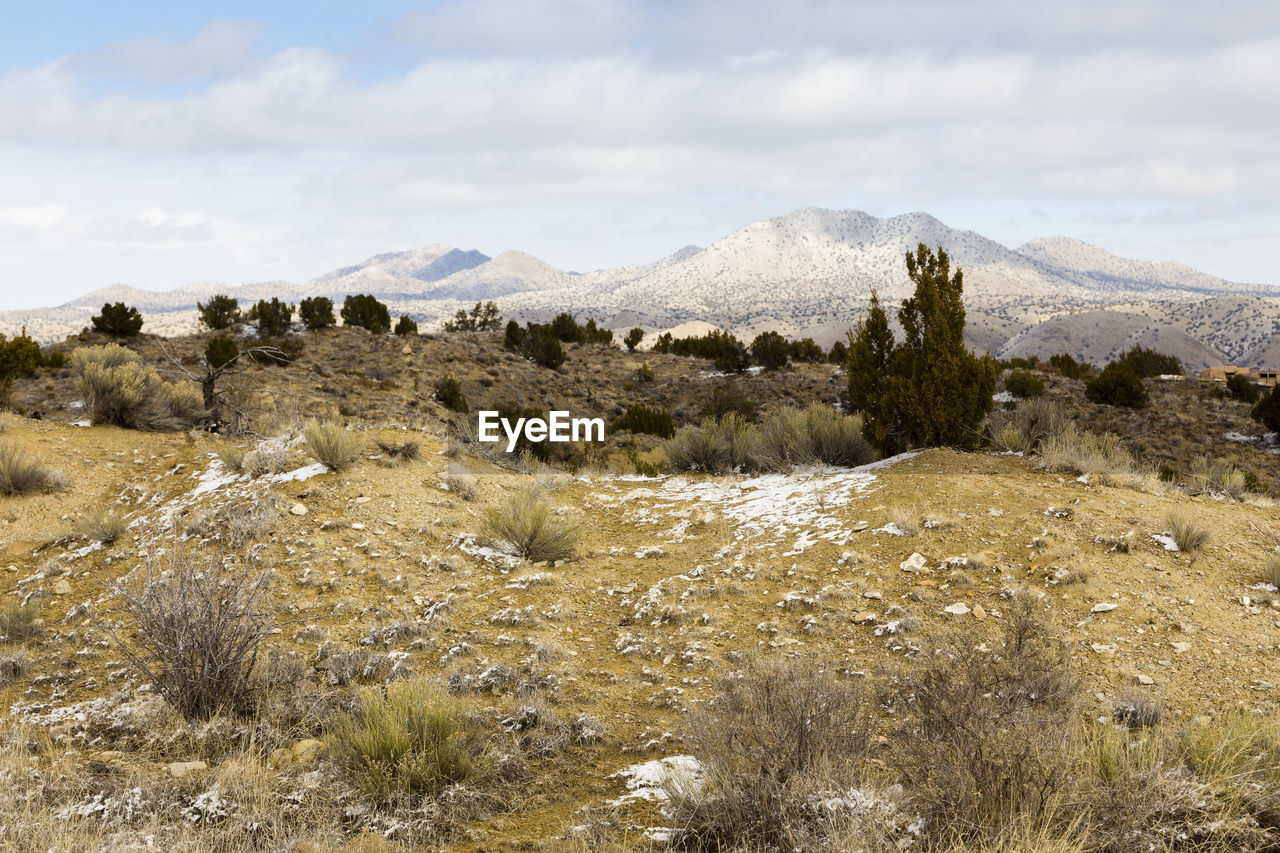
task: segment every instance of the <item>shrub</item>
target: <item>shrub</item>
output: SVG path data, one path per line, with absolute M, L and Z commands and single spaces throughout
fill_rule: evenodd
M 1001 411 L 992 414 L 987 425 L 987 432 L 992 443 L 1003 450 L 1030 453 L 1039 449 L 1044 441 L 1053 436 L 1057 436 L 1073 424 L 1060 403 L 1039 396 L 1019 401 L 1012 410 Z
M 1166 521 L 1169 528 L 1168 532 L 1180 551 L 1193 554 L 1199 551 L 1206 545 L 1210 538 L 1210 530 L 1199 523 L 1188 513 L 1180 509 L 1175 509 L 1170 511 L 1166 517 Z
M 107 424 L 145 431 L 168 431 L 186 428 L 198 422 L 206 414 L 200 394 L 194 387 L 163 382 L 154 370 L 143 366 L 138 355 L 116 344 L 103 347 L 79 348 L 72 353 L 72 363 L 80 395 L 93 425 Z
M 1251 411 L 1251 417 L 1262 424 L 1269 430 L 1275 432 L 1280 432 L 1280 384 L 1277 384 L 1265 395 L 1258 402 Z
M 717 473 L 733 470 L 738 466 L 731 466 L 727 448 L 719 437 L 716 420 L 707 418 L 698 425 L 690 425 L 680 428 L 664 445 L 664 452 L 669 465 L 676 470 L 687 470 Z
M 285 366 L 291 364 L 300 357 L 305 347 L 303 339 L 298 336 L 285 336 L 274 338 L 264 338 L 259 340 L 258 345 L 247 351 L 254 362 L 266 366 Z
M 197 309 L 200 322 L 208 328 L 217 331 L 233 328 L 241 322 L 241 315 L 236 298 L 222 294 L 218 294 L 211 297 L 207 304 L 197 303 Z
M 444 377 L 435 384 L 434 395 L 437 401 L 448 410 L 466 414 L 469 410 L 468 405 L 459 383 L 452 377 Z
M 336 472 L 344 471 L 357 461 L 362 453 L 363 441 L 358 435 L 335 423 L 313 420 L 303 428 L 303 441 L 307 452 L 315 459 Z
M 1089 401 L 1101 404 L 1134 408 L 1144 408 L 1148 401 L 1148 396 L 1138 373 L 1122 362 L 1113 362 L 1106 366 L 1098 377 L 1085 384 L 1086 397 Z
M 270 300 L 260 300 L 251 308 L 246 316 L 247 320 L 257 324 L 257 334 L 259 338 L 272 338 L 282 336 L 289 332 L 292 324 L 294 307 L 274 297 Z
M 47 467 L 21 447 L 7 442 L 0 442 L 0 494 L 11 496 L 35 493 L 51 493 L 62 489 L 65 484 L 63 477 Z
M 660 336 L 653 349 L 658 352 L 667 352 L 681 356 L 702 358 L 711 360 L 716 369 L 725 373 L 739 373 L 747 369 L 750 362 L 748 350 L 733 334 L 719 330 L 714 330 L 704 335 L 673 339 L 669 332 Z
M 729 414 L 736 414 L 748 421 L 756 420 L 758 412 L 757 406 L 753 399 L 736 384 L 730 382 L 716 386 L 701 411 L 702 416 L 719 419 Z
M 1090 482 L 1113 485 L 1134 482 L 1139 475 L 1137 467 L 1132 457 L 1120 444 L 1118 437 L 1110 433 L 1099 437 L 1072 424 L 1057 432 L 1049 434 L 1045 437 L 1039 448 L 1042 467 L 1049 471 L 1082 475 Z
M 38 345 L 25 333 L 8 340 L 3 334 L 0 334 L 0 383 L 8 383 L 15 379 L 29 377 L 45 362 Z
M 518 350 L 523 347 L 525 336 L 524 332 L 517 321 L 511 319 L 506 326 L 504 336 L 504 347 L 509 350 Z M 445 331 L 449 331 L 447 323 Z
M 402 314 L 395 326 L 393 331 L 396 336 L 412 336 L 418 334 L 418 324 L 406 314 Z
M 609 424 L 607 432 L 611 434 L 621 431 L 627 431 L 632 433 L 653 435 L 665 438 L 671 438 L 675 432 L 674 420 L 668 412 L 641 405 L 628 406 L 624 415 Z
M 73 530 L 77 538 L 109 544 L 113 543 L 121 537 L 127 529 L 127 524 L 121 517 L 106 509 L 99 507 L 95 507 L 88 510 L 76 519 L 73 526 Z
M 585 335 L 582 328 L 571 314 L 567 312 L 561 312 L 555 316 L 549 325 L 550 332 L 560 341 L 570 343 L 579 343 L 585 341 Z
M 136 626 L 136 646 L 115 638 L 132 667 L 149 680 L 159 694 L 187 719 L 205 719 L 222 710 L 242 714 L 253 711 L 255 700 L 252 678 L 261 643 L 277 626 L 265 608 L 268 574 L 247 569 L 231 571 L 216 557 L 201 559 L 185 552 L 168 551 L 162 566 L 150 560 L 129 576 L 113 585 L 111 591 Z
M 239 355 L 238 345 L 231 338 L 220 336 L 212 337 L 206 347 L 204 357 L 209 367 L 216 369 L 226 367 L 237 359 Z
M 1264 567 L 1264 580 L 1268 583 L 1280 589 L 1280 554 L 1272 554 L 1267 557 Z
M 1017 369 L 1010 372 L 1005 378 L 1004 382 L 1005 390 L 1016 397 L 1023 398 L 1039 397 L 1044 394 L 1045 388 L 1044 380 L 1024 369 Z
M 137 309 L 126 305 L 122 302 L 111 304 L 104 304 L 100 314 L 92 317 L 91 322 L 94 328 L 99 332 L 115 337 L 124 338 L 137 336 L 143 324 L 143 320 Z
M 834 364 L 840 365 L 844 365 L 848 358 L 848 346 L 842 341 L 837 340 L 833 344 L 827 355 L 827 361 Z
M 897 313 L 903 332 L 903 341 L 897 344 L 874 290 L 866 318 L 860 322 L 850 340 L 848 365 L 848 408 L 863 413 L 865 438 L 887 455 L 917 446 L 971 446 L 979 436 L 977 427 L 993 406 L 997 367 L 989 355 L 979 359 L 964 344 L 965 311 L 962 299 L 962 271 L 951 272 L 949 257 L 940 247 L 935 254 L 920 242 L 914 255 L 906 254 L 907 273 L 916 286 L 913 296 L 903 301 Z
M 903 784 L 911 791 L 912 801 L 934 832 L 991 833 L 1022 819 L 1034 826 L 1050 818 L 1056 801 L 1070 783 L 1079 689 L 1057 631 L 1043 619 L 1030 595 L 1020 594 L 1007 601 L 995 642 L 968 631 L 958 631 L 929 644 L 937 650 L 922 659 L 915 670 L 905 674 L 895 696 L 903 720 L 891 737 L 889 765 L 898 769 Z
M 589 318 L 583 329 L 583 334 L 584 342 L 607 346 L 612 345 L 613 339 L 613 334 L 612 330 L 608 329 L 599 328 L 594 318 Z
M 1243 496 L 1246 490 L 1246 479 L 1244 474 L 1228 461 L 1202 456 L 1193 460 L 1189 474 L 1189 480 L 1195 492 L 1219 493 L 1238 500 Z
M 1078 380 L 1084 378 L 1092 369 L 1088 363 L 1083 361 L 1077 362 L 1070 354 L 1062 353 L 1050 357 L 1049 364 L 1060 372 L 1065 377 Z
M 315 330 L 327 328 L 336 325 L 332 300 L 326 297 L 311 297 L 301 300 L 298 307 L 300 321 L 310 330 Z
M 1128 367 L 1141 378 L 1148 378 L 1161 375 L 1183 375 L 1183 369 L 1177 357 L 1157 352 L 1153 349 L 1135 346 L 1119 356 L 1118 362 Z
M 523 346 L 524 354 L 538 365 L 554 370 L 564 363 L 565 355 L 559 339 L 543 327 L 534 327 L 526 334 Z
M 769 417 L 761 424 L 756 441 L 750 452 L 752 469 L 767 471 L 786 471 L 796 466 L 818 463 L 844 467 L 853 467 L 871 462 L 875 454 L 862 434 L 862 421 L 860 416 L 843 415 L 825 404 L 814 404 L 803 410 L 787 407 Z
M 21 605 L 13 601 L 0 606 L 0 642 L 12 644 L 23 643 L 38 634 L 39 626 L 37 619 L 40 609 L 34 604 Z
M 415 440 L 410 440 L 403 442 L 387 442 L 376 437 L 373 441 L 391 464 L 401 464 L 419 459 L 421 454 L 421 444 Z
M 580 530 L 578 526 L 553 514 L 547 504 L 531 489 L 524 489 L 513 495 L 504 506 L 490 510 L 485 516 L 482 526 L 482 533 L 497 549 L 533 562 L 567 560 L 575 556 Z
M 1251 404 L 1257 403 L 1261 395 L 1259 387 L 1242 374 L 1233 374 L 1227 378 L 1226 385 L 1227 390 L 1233 398 Z
M 845 791 L 852 787 L 869 744 L 870 701 L 854 684 L 836 676 L 831 666 L 812 659 L 779 659 L 750 662 L 740 676 L 721 679 L 713 702 L 691 715 L 685 742 L 701 763 L 705 777 L 700 788 L 690 785 L 668 785 L 671 816 L 687 831 L 682 843 L 701 850 L 791 849 L 807 829 L 822 820 L 822 810 L 811 808 L 811 796 L 821 791 Z
M 487 776 L 493 765 L 480 739 L 472 732 L 464 713 L 446 693 L 423 679 L 393 681 L 384 692 L 370 688 L 361 691 L 359 713 L 340 716 L 332 727 L 334 760 L 365 794 L 379 800 L 387 800 L 398 794 L 437 795 L 450 784 L 474 782 Z
M 790 354 L 790 347 L 786 339 L 777 332 L 770 331 L 759 334 L 752 342 L 750 346 L 750 353 L 753 360 L 767 370 L 778 370 L 787 364 Z
M 448 333 L 458 332 L 495 331 L 500 327 L 502 319 L 494 302 L 490 301 L 483 304 L 477 302 L 469 313 L 463 309 L 459 309 L 452 321 L 447 321 L 444 325 L 444 331 Z M 510 332 L 510 325 L 508 325 L 508 335 Z
M 635 380 L 640 383 L 647 384 L 654 382 L 655 375 L 651 366 L 645 361 L 637 369 L 635 375 Z
M 826 355 L 818 344 L 810 336 L 802 339 L 790 342 L 789 346 L 790 352 L 790 357 L 793 361 L 820 362 L 826 360 Z
M 346 297 L 340 313 L 344 323 L 349 326 L 358 326 L 366 329 L 375 334 L 385 334 L 390 328 L 391 324 L 387 306 L 377 300 L 374 296 L 366 294 L 353 294 Z
M 643 339 L 644 335 L 643 329 L 636 327 L 630 330 L 624 338 L 623 342 L 629 352 L 635 352 L 637 348 Z

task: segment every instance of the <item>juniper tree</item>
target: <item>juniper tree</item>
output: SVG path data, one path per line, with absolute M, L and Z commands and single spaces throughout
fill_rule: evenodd
M 988 354 L 980 359 L 966 349 L 963 338 L 965 319 L 962 270 L 951 271 L 949 256 L 939 247 L 935 253 L 920 242 L 915 253 L 906 253 L 907 273 L 916 286 L 913 295 L 902 302 L 897 314 L 904 340 L 896 344 L 877 296 L 873 293 L 867 316 L 850 337 L 848 368 L 850 405 L 863 412 L 865 436 L 885 453 L 897 453 L 914 446 L 969 446 L 976 440 L 978 423 L 991 410 L 998 366 Z

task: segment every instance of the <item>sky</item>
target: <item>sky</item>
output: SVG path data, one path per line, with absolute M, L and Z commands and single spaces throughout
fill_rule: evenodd
M 0 309 L 54 305 L 113 282 L 160 290 L 195 281 L 303 281 L 379 253 L 442 243 L 491 254 L 517 248 L 567 270 L 652 261 L 689 244 L 705 245 L 753 221 L 811 206 L 863 210 L 882 217 L 920 210 L 1013 247 L 1038 237 L 1066 234 L 1128 257 L 1179 261 L 1231 280 L 1280 284 L 1280 108 L 1280 3 L 1149 0 L 1031 4 L 1024 0 L 711 2 L 700 0 L 446 0 L 442 2 L 44 2 L 0 4 Z

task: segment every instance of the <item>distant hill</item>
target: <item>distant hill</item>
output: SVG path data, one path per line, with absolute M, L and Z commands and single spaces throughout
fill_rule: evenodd
M 339 301 L 350 293 L 374 293 L 397 313 L 409 313 L 428 331 L 474 301 L 495 300 L 506 317 L 542 320 L 564 309 L 591 316 L 611 328 L 641 326 L 651 333 L 698 321 L 749 337 L 768 329 L 794 337 L 809 336 L 828 346 L 861 317 L 873 288 L 892 305 L 911 291 L 902 256 L 920 242 L 944 248 L 964 272 L 969 346 L 1004 356 L 1048 355 L 1063 351 L 1100 363 L 1135 343 L 1156 346 L 1179 357 L 1191 370 L 1227 361 L 1254 366 L 1272 364 L 1280 350 L 1280 287 L 1230 282 L 1176 263 L 1129 260 L 1069 237 L 1045 238 L 1011 249 L 974 232 L 953 229 L 924 212 L 881 219 L 862 212 L 809 208 L 748 225 L 705 247 L 689 246 L 655 262 L 580 273 L 563 271 L 523 252 L 509 251 L 494 257 L 445 245 L 378 255 L 299 285 L 287 283 L 197 283 L 161 294 L 113 284 L 57 308 L 0 313 L 0 332 L 12 334 L 22 327 L 46 342 L 80 330 L 104 302 L 125 301 L 143 311 L 147 330 L 167 335 L 195 328 L 195 302 L 222 291 L 248 302 L 274 295 L 291 301 L 322 294 Z

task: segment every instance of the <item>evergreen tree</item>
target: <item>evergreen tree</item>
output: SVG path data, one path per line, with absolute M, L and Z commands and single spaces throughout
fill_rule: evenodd
M 644 336 L 644 330 L 638 327 L 634 327 L 628 332 L 623 341 L 626 347 L 629 352 L 634 352 L 642 341 Z
M 374 296 L 367 294 L 354 294 L 346 296 L 341 313 L 344 324 L 351 326 L 360 326 L 375 334 L 384 334 L 392 328 L 389 313 L 386 305 L 378 301 Z
M 298 307 L 300 319 L 309 330 L 316 330 L 336 326 L 336 321 L 333 309 L 333 301 L 326 297 L 312 297 L 301 300 Z
M 396 336 L 406 336 L 417 335 L 418 331 L 418 325 L 407 314 L 400 317 L 393 331 Z
M 775 331 L 760 333 L 752 342 L 750 348 L 751 357 L 758 364 L 768 370 L 776 370 L 786 366 L 790 352 L 790 346 L 785 338 Z
M 122 301 L 112 304 L 104 304 L 100 314 L 91 318 L 92 325 L 97 331 L 105 333 L 113 337 L 124 338 L 137 336 L 143 324 L 142 316 L 136 308 L 125 305 Z
M 1280 385 L 1276 385 L 1255 405 L 1251 412 L 1251 417 L 1261 423 L 1269 430 L 1275 432 L 1280 432 Z
M 274 297 L 270 300 L 259 300 L 249 311 L 246 315 L 246 320 L 257 324 L 257 333 L 260 338 L 275 337 L 285 334 L 290 330 L 294 307 Z
M 1147 405 L 1148 397 L 1140 376 L 1128 362 L 1119 361 L 1108 364 L 1098 377 L 1085 384 L 1086 397 L 1089 401 L 1107 405 L 1134 408 L 1143 408 Z
M 906 255 L 907 273 L 916 286 L 913 295 L 902 302 L 897 314 L 904 340 L 896 345 L 886 317 L 874 292 L 868 314 L 849 341 L 849 405 L 863 412 L 865 436 L 887 454 L 922 446 L 969 446 L 976 440 L 978 424 L 992 408 L 998 366 L 989 355 L 977 358 L 965 348 L 963 337 L 965 317 L 962 270 L 951 271 L 948 255 L 939 247 L 935 254 L 920 242 L 915 253 Z
M 198 315 L 201 323 L 211 330 L 219 331 L 231 328 L 238 324 L 242 320 L 237 298 L 222 294 L 211 296 L 209 302 L 204 304 L 197 302 Z

